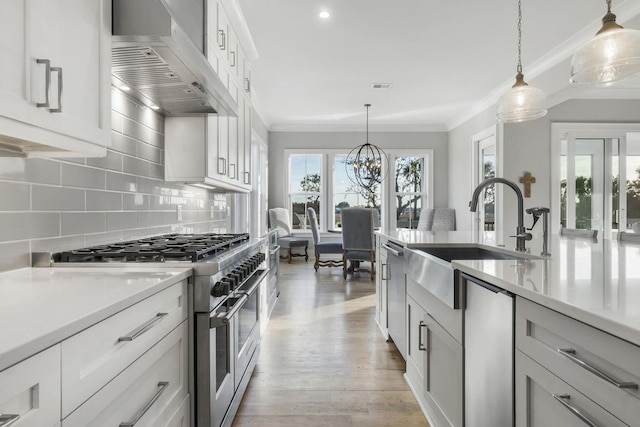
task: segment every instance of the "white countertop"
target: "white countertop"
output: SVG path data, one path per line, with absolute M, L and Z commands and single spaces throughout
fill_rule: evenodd
M 532 248 L 530 256 L 539 259 L 515 260 L 452 261 L 452 267 L 533 301 L 640 346 L 640 243 L 603 239 L 596 240 L 552 235 L 549 248 L 552 255 L 547 260 L 537 257 L 541 243 L 535 239 L 526 245 Z M 379 233 L 410 247 L 437 245 L 458 245 L 472 242 L 471 233 L 459 232 L 422 232 L 406 230 Z M 485 242 L 479 246 L 493 246 Z
M 0 371 L 71 336 L 76 333 L 192 275 L 192 268 L 151 269 L 139 268 L 27 268 L 0 273 Z

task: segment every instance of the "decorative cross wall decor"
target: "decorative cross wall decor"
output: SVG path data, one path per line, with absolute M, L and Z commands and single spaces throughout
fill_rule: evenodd
M 535 183 L 536 182 L 536 178 L 532 176 L 530 172 L 524 172 L 524 176 L 519 179 L 519 182 L 524 184 L 524 197 L 531 197 L 531 184 Z

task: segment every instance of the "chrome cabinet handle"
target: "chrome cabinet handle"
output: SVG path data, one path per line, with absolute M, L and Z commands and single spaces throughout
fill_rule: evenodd
M 120 423 L 119 427 L 134 427 L 135 425 L 145 414 L 152 406 L 155 402 L 167 388 L 169 386 L 169 382 L 162 381 L 157 383 L 158 390 L 152 397 L 145 405 L 145 406 L 138 411 L 132 420 L 128 422 L 124 422 Z
M 244 78 L 244 89 L 246 93 L 250 92 L 250 80 L 248 78 Z
M 218 43 L 221 50 L 225 50 L 226 48 L 226 35 L 224 30 L 218 30 L 219 32 L 220 37 L 219 38 L 219 43 Z
M 248 172 L 244 172 L 244 184 L 250 184 L 250 172 L 246 171 Z
M 557 394 L 552 394 L 552 396 L 566 408 L 587 425 L 590 427 L 598 427 L 598 425 L 592 421 L 584 414 L 583 414 L 581 410 L 568 403 L 569 398 L 570 400 L 570 395 L 566 394 L 559 395 Z
M 236 65 L 236 53 L 232 51 L 230 52 L 232 60 L 230 64 L 231 67 L 235 67 Z
M 597 368 L 585 361 L 579 358 L 574 354 L 576 353 L 575 349 L 567 348 L 569 349 L 557 349 L 557 353 L 558 352 L 563 355 L 573 362 L 602 379 L 606 381 L 612 385 L 618 388 L 625 389 L 638 389 L 638 384 L 633 382 L 621 382 L 611 377 Z
M 11 425 L 16 422 L 20 418 L 20 414 L 0 414 L 0 427 L 7 427 Z
M 236 164 L 229 164 L 229 170 L 230 172 L 229 177 L 232 179 L 237 179 L 236 172 Z M 233 170 L 233 172 L 231 175 L 231 170 Z
M 227 175 L 227 169 L 226 164 L 227 166 L 226 159 L 221 157 L 218 160 L 218 167 L 219 171 L 218 173 L 222 175 Z M 222 167 L 219 166 L 222 164 Z
M 385 243 L 382 246 L 394 255 L 397 256 L 403 256 L 403 252 L 396 249 L 392 247 Z
M 157 313 L 156 317 L 146 322 L 142 325 L 132 331 L 127 335 L 118 338 L 118 341 L 121 342 L 132 341 L 140 336 L 149 330 L 157 324 L 161 320 L 169 313 Z
M 63 72 L 61 67 L 50 67 L 51 72 L 57 72 L 58 76 L 58 108 L 48 110 L 52 113 L 57 113 L 62 112 L 62 100 L 63 78 Z
M 42 108 L 48 108 L 50 105 L 50 95 L 51 73 L 50 60 L 46 59 L 37 59 L 36 62 L 38 64 L 45 64 L 45 103 L 36 103 L 37 107 Z
M 419 323 L 418 336 L 418 349 L 421 351 L 426 351 L 427 349 L 424 344 L 423 339 L 423 328 L 425 328 L 428 326 L 423 322 L 425 321 L 420 321 Z
M 382 263 L 381 266 L 381 280 L 388 280 L 387 274 L 387 271 L 385 267 L 387 267 L 387 265 L 386 263 Z

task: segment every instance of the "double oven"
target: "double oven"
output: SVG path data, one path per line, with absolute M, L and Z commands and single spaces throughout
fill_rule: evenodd
M 251 239 L 248 234 L 224 234 L 204 233 L 200 234 L 171 234 L 55 253 L 34 254 L 34 266 L 55 265 L 80 267 L 101 266 L 118 266 L 124 263 L 144 262 L 147 267 L 174 267 L 178 265 L 192 268 L 194 272 L 189 289 L 190 321 L 190 373 L 192 377 L 193 408 L 195 425 L 199 427 L 227 427 L 231 424 L 254 369 L 259 352 L 261 304 L 259 294 L 269 289 L 268 243 L 262 239 Z

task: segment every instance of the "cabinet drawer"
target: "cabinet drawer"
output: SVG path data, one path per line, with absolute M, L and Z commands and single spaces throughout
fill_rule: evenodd
M 406 374 L 408 379 L 421 396 L 423 393 L 423 386 L 424 378 L 423 374 L 426 352 L 425 338 L 426 326 L 426 312 L 411 296 L 407 295 L 407 320 L 408 336 L 407 351 Z
M 577 427 L 584 427 L 590 425 L 613 427 L 617 427 L 626 425 L 585 396 L 521 352 L 516 350 L 516 427 L 546 427 L 550 426 Z
M 187 395 L 180 406 L 176 410 L 170 417 L 169 420 L 163 427 L 190 427 L 190 397 L 191 396 Z
M 56 345 L 0 372 L 0 415 L 4 413 L 6 424 L 15 427 L 33 427 L 54 426 L 60 421 L 60 346 Z M 9 424 L 10 419 L 17 419 Z
M 136 427 L 156 427 L 165 423 L 188 394 L 188 326 L 186 320 L 175 329 L 70 415 L 62 423 L 62 427 L 115 426 L 128 422 L 133 423 L 137 418 Z M 146 413 L 142 410 L 146 407 Z
M 62 373 L 62 417 L 65 417 L 139 357 L 187 317 L 187 282 L 183 281 L 152 296 L 116 314 L 62 342 L 61 347 Z
M 595 402 L 628 424 L 636 423 L 640 416 L 640 394 L 637 386 L 640 382 L 640 348 L 616 337 L 522 298 L 518 298 L 516 304 L 516 347 Z M 617 386 L 615 382 L 631 384 Z M 601 376 L 609 376 L 609 381 Z

